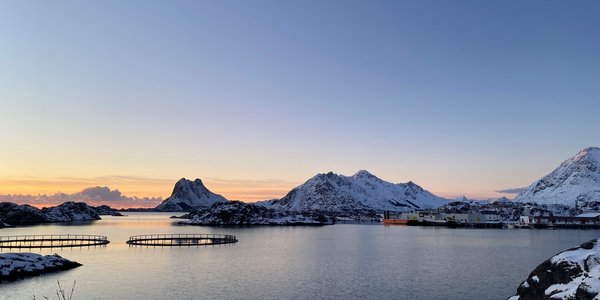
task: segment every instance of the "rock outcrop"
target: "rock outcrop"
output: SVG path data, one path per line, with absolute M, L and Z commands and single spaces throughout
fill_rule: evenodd
M 311 213 L 307 212 L 303 213 L 293 212 L 289 212 L 267 208 L 262 206 L 235 201 L 217 203 L 213 205 L 208 209 L 198 211 L 182 216 L 182 218 L 186 218 L 191 220 L 182 223 L 192 225 L 231 225 L 236 226 L 259 225 L 324 225 L 333 224 L 333 218 L 328 217 L 317 213 Z
M 45 273 L 71 269 L 82 265 L 80 263 L 63 258 L 58 255 L 48 255 L 44 256 L 39 254 L 29 253 L 0 253 L 0 281 L 8 280 L 12 280 L 20 278 L 33 276 Z
M 154 209 L 158 211 L 177 212 L 188 212 L 207 208 L 216 203 L 221 202 L 227 202 L 227 199 L 220 195 L 213 193 L 205 187 L 200 179 L 196 179 L 192 181 L 182 178 L 176 183 L 171 195 Z
M 55 207 L 39 209 L 29 205 L 20 205 L 8 202 L 2 202 L 0 205 L 0 219 L 4 223 L 12 225 L 26 225 L 43 223 L 60 222 L 84 221 L 99 220 L 101 219 L 94 208 L 82 202 L 66 202 Z
M 99 214 L 97 215 L 103 215 L 120 216 L 124 216 L 123 214 L 107 205 L 102 205 L 98 206 L 92 208 Z
M 586 300 L 599 299 L 600 289 L 600 246 L 597 239 L 581 244 L 580 246 L 569 249 L 558 254 L 547 260 L 534 269 L 525 281 L 522 282 L 517 289 L 517 294 L 508 300 L 541 300 L 552 299 L 575 300 Z

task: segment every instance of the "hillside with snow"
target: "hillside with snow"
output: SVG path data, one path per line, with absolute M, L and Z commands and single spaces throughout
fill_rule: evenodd
M 578 154 L 562 163 L 552 172 L 529 186 L 516 197 L 514 201 L 523 202 L 534 202 L 540 204 L 560 204 L 574 207 L 577 204 L 581 208 L 596 208 L 600 202 L 600 148 L 596 147 L 592 147 L 581 150 Z
M 331 172 L 314 176 L 303 184 L 291 190 L 287 195 L 280 199 L 267 201 L 259 204 L 278 209 L 297 211 L 344 211 L 373 209 L 378 210 L 403 211 L 417 209 L 436 208 L 448 202 L 444 199 L 436 196 L 412 182 L 395 184 L 383 180 L 363 170 L 351 176 L 338 175 Z
M 212 192 L 205 187 L 201 180 L 197 178 L 193 181 L 183 178 L 176 183 L 171 196 L 166 199 L 154 209 L 159 211 L 178 212 L 198 210 L 205 209 L 218 202 L 227 202 L 228 200 L 222 196 Z
M 258 205 L 236 201 L 230 201 L 216 204 L 207 209 L 190 213 L 180 218 L 191 219 L 181 224 L 194 225 L 216 226 L 229 225 L 238 226 L 261 225 L 328 225 L 333 224 L 334 219 L 317 213 L 309 212 L 296 213 L 287 211 L 277 210 Z

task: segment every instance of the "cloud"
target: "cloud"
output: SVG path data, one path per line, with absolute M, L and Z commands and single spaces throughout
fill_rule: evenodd
M 101 201 L 116 201 L 120 200 L 123 196 L 119 190 L 111 190 L 107 187 L 95 186 L 97 187 L 93 187 L 87 188 L 78 193 L 82 198 L 87 198 L 87 197 Z M 76 195 L 78 194 L 73 194 Z
M 108 205 L 115 208 L 128 207 L 154 207 L 160 203 L 162 199 L 158 197 L 137 197 L 125 196 L 118 190 L 112 190 L 107 187 L 96 186 L 83 189 L 82 191 L 70 194 L 66 193 L 56 193 L 48 195 L 44 194 L 37 195 L 25 194 L 8 194 L 0 195 L 0 202 L 11 202 L 21 204 L 29 204 L 37 207 L 58 205 L 67 201 L 84 202 L 94 206 L 103 205 Z
M 496 190 L 496 192 L 506 194 L 518 194 L 527 188 L 525 187 L 522 187 L 518 188 L 512 188 L 500 190 Z
M 128 176 L 110 175 L 112 176 L 87 177 L 59 177 L 47 178 L 25 177 L 0 177 L 0 194 L 9 194 L 50 195 L 60 192 L 71 194 L 81 193 L 84 197 L 89 196 L 93 198 L 101 193 L 106 193 L 114 198 L 107 198 L 106 195 L 100 197 L 103 199 L 118 199 L 118 195 L 108 193 L 111 190 L 93 189 L 95 187 L 113 187 L 117 186 L 128 196 L 146 197 L 149 196 L 158 196 L 165 197 L 169 195 L 176 180 L 176 179 L 153 178 L 138 176 Z M 88 191 L 83 189 L 88 187 L 93 187 Z

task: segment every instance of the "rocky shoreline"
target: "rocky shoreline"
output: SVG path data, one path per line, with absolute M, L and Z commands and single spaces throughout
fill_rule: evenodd
M 2 253 L 0 256 L 0 281 L 9 281 L 21 278 L 34 276 L 47 273 L 72 269 L 82 265 L 80 263 L 66 259 L 56 254 L 52 255 L 43 255 L 32 253 Z
M 104 215 L 123 216 L 119 212 L 105 205 L 97 207 L 94 207 L 82 202 L 66 202 L 54 207 L 44 208 L 40 209 L 26 204 L 22 205 L 3 201 L 0 205 L 0 228 L 9 226 L 32 225 L 46 223 L 84 221 L 92 221 L 101 219 L 100 215 Z
M 507 300 L 555 300 L 559 299 L 568 300 L 590 300 L 597 299 L 600 294 L 600 246 L 597 239 L 582 244 L 579 246 L 564 251 L 543 262 L 531 272 L 526 280 L 521 283 L 517 289 L 517 294 Z

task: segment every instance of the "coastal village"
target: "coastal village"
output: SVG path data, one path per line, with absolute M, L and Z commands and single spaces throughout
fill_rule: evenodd
M 600 229 L 600 212 L 595 211 L 583 212 L 574 216 L 556 215 L 532 215 L 532 206 L 525 206 L 524 212 L 516 221 L 503 219 L 501 214 L 497 211 L 490 210 L 482 211 L 478 213 L 446 213 L 433 210 L 428 210 L 398 213 L 384 212 L 383 217 L 383 225 L 400 225 L 433 226 L 487 228 L 537 228 L 535 229 L 547 228 Z

